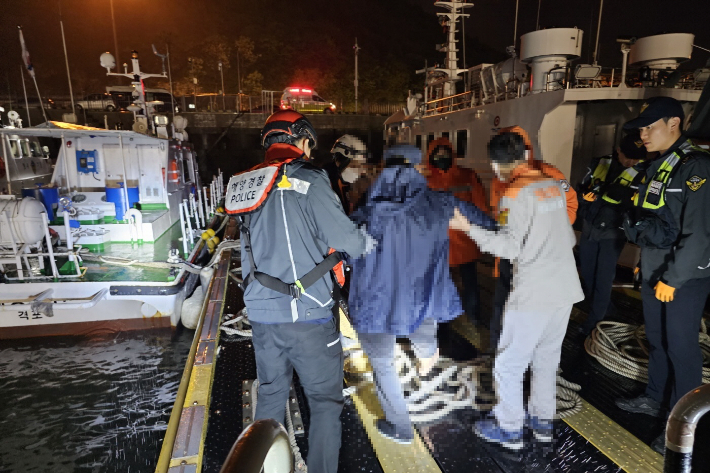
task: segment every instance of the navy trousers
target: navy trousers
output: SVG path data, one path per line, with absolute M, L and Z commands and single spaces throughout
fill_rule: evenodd
M 625 244 L 626 239 L 604 239 L 596 241 L 583 237 L 579 244 L 581 273 L 586 298 L 591 302 L 591 308 L 586 321 L 582 326 L 584 333 L 588 334 L 595 328 L 596 324 L 604 318 L 610 303 L 613 283 L 616 272 L 617 262 Z
M 699 343 L 700 324 L 704 308 L 710 289 L 710 277 L 700 279 L 692 279 L 676 289 L 673 302 L 665 303 L 655 298 L 654 284 L 644 279 L 641 289 L 646 335 L 650 345 L 649 368 L 649 380 L 646 390 L 646 394 L 671 409 L 681 397 L 702 384 L 702 368 L 703 358 Z
M 253 342 L 256 358 L 259 387 L 255 420 L 272 418 L 284 425 L 286 404 L 295 368 L 306 395 L 310 412 L 310 425 L 308 434 L 309 450 L 306 462 L 310 473 L 336 473 L 338 469 L 339 450 L 341 445 L 341 425 L 340 416 L 344 404 L 343 393 L 343 354 L 335 319 L 323 324 L 292 323 L 274 324 L 263 324 L 251 322 L 253 330 Z

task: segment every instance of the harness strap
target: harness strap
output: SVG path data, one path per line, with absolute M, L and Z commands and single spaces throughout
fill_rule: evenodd
M 248 214 L 240 218 L 240 229 L 242 233 L 244 242 L 244 248 L 249 257 L 250 263 L 250 272 L 243 280 L 243 290 L 255 280 L 265 287 L 282 294 L 288 295 L 296 299 L 300 299 L 301 294 L 308 288 L 314 284 L 336 266 L 342 259 L 342 254 L 337 251 L 330 254 L 305 275 L 291 284 L 286 283 L 277 278 L 257 270 L 252 251 L 249 230 L 248 226 L 250 221 L 251 216 Z

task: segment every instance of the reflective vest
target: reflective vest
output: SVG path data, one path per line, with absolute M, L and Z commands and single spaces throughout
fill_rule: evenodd
M 657 210 L 665 205 L 665 191 L 671 179 L 672 172 L 676 166 L 687 153 L 683 150 L 679 149 L 667 157 L 655 173 L 652 178 L 646 189 L 641 206 L 641 208 L 651 210 Z M 638 193 L 634 197 L 634 205 L 638 207 Z
M 600 159 L 598 164 L 595 168 L 592 174 L 590 184 L 589 191 L 597 193 L 600 191 L 602 185 L 606 179 L 609 170 L 613 159 L 611 156 L 608 156 Z
M 625 187 L 637 188 L 636 186 L 632 186 L 632 183 L 637 176 L 638 176 L 639 172 L 635 167 L 628 167 L 613 181 L 612 185 L 619 185 Z M 613 204 L 618 204 L 622 201 L 612 198 L 607 191 L 604 194 L 602 198 L 604 201 Z M 638 164 L 643 163 L 643 160 L 640 160 Z

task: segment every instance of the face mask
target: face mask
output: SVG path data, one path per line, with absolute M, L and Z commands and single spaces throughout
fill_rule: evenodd
M 499 163 L 495 162 L 492 162 L 491 165 L 494 172 L 497 177 L 501 180 L 505 180 L 501 173 L 500 166 L 499 168 Z
M 453 163 L 453 159 L 451 155 L 435 155 L 433 161 L 433 166 L 441 170 L 446 172 L 451 168 Z
M 363 171 L 357 167 L 349 167 L 342 171 L 341 176 L 342 180 L 347 183 L 352 183 L 356 181 Z

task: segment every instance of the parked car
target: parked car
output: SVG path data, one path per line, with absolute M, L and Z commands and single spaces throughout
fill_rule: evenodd
M 111 112 L 117 110 L 116 104 L 113 98 L 110 94 L 104 93 L 106 94 L 91 94 L 87 96 L 85 100 L 78 100 L 75 105 L 78 110 L 84 109 L 89 110 L 103 110 Z
M 318 95 L 313 89 L 298 87 L 289 87 L 284 90 L 281 99 L 281 109 L 292 109 L 304 113 L 332 113 L 336 110 L 336 106 L 332 103 L 327 101 Z

